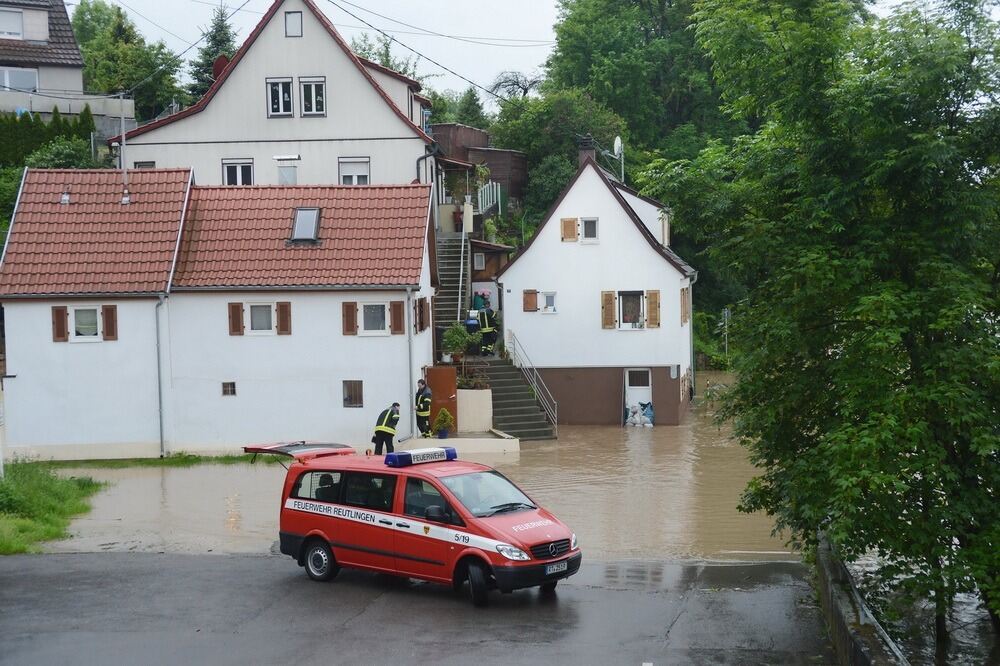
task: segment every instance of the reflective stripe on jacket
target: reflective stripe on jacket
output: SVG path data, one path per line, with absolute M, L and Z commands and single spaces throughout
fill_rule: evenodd
M 388 408 L 379 415 L 375 429 L 375 432 L 385 432 L 393 436 L 397 433 L 395 427 L 399 420 L 399 414 L 394 412 L 391 408 Z
M 427 417 L 430 417 L 432 397 L 430 389 L 424 389 L 416 394 L 415 400 L 416 416 Z
M 493 332 L 495 329 L 495 316 L 491 311 L 485 310 L 480 310 L 478 315 L 480 327 L 480 331 L 483 333 Z

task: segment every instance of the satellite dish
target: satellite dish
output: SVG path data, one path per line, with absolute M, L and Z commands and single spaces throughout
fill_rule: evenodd
M 622 140 L 620 136 L 616 136 L 614 140 L 613 149 L 614 155 L 617 157 L 621 157 L 623 148 Z

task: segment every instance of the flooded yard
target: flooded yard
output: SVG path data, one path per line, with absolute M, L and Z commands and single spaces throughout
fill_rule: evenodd
M 580 426 L 560 428 L 557 441 L 524 443 L 520 455 L 463 456 L 495 466 L 576 531 L 589 559 L 699 559 L 722 560 L 794 559 L 781 540 L 770 536 L 771 522 L 766 516 L 741 514 L 735 509 L 741 492 L 753 472 L 744 451 L 713 423 L 709 405 L 701 404 L 684 425 L 675 427 L 631 428 Z M 72 522 L 70 539 L 49 544 L 50 551 L 238 552 L 243 553 L 268 552 L 276 542 L 281 488 L 285 470 L 276 464 L 204 465 L 182 468 L 66 469 L 63 473 L 87 475 L 112 484 L 93 500 L 93 512 Z

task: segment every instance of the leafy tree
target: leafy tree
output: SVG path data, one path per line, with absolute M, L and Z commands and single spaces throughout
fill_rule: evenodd
M 470 86 L 462 95 L 459 99 L 454 114 L 455 122 L 474 127 L 484 129 L 488 128 L 491 123 L 489 116 L 485 112 L 477 92 L 474 87 Z
M 662 148 L 669 159 L 692 155 L 669 152 L 676 140 L 670 138 L 681 127 L 686 141 L 690 141 L 693 134 L 702 148 L 709 138 L 734 135 L 742 125 L 722 115 L 708 59 L 696 43 L 692 26 L 693 0 L 676 0 L 653 2 L 646 0 L 560 0 L 561 16 L 555 28 L 557 44 L 548 62 L 549 86 L 555 89 L 579 88 L 626 120 L 634 140 L 641 145 Z
M 135 26 L 119 7 L 110 8 L 110 20 L 104 8 L 108 6 L 101 0 L 90 0 L 87 16 L 93 18 L 81 19 L 83 35 L 95 34 L 87 41 L 79 40 L 85 63 L 83 76 L 85 89 L 108 94 L 130 90 L 135 87 L 134 98 L 136 115 L 140 120 L 153 118 L 175 100 L 185 100 L 186 96 L 177 82 L 177 75 L 182 61 L 160 41 L 148 45 Z
M 396 56 L 392 49 L 392 39 L 385 35 L 380 33 L 373 42 L 367 34 L 363 33 L 351 40 L 351 50 L 358 55 L 422 83 L 436 75 L 418 75 L 419 56 L 405 57 Z
M 82 46 L 91 42 L 100 34 L 114 23 L 115 15 L 114 7 L 101 0 L 80 0 L 79 4 L 73 13 L 71 22 L 74 34 L 78 43 Z
M 490 132 L 497 147 L 520 150 L 526 154 L 529 172 L 551 154 L 561 156 L 573 164 L 577 162 L 579 136 L 589 133 L 604 146 L 611 146 L 616 135 L 627 137 L 625 122 L 622 118 L 599 103 L 586 93 L 579 90 L 564 90 L 555 92 L 548 92 L 540 98 L 531 97 L 502 104 L 499 115 Z
M 456 92 L 452 90 L 439 91 L 429 90 L 428 95 L 432 102 L 431 111 L 431 123 L 448 123 L 455 122 L 456 112 L 460 95 Z
M 92 156 L 90 143 L 79 137 L 65 137 L 61 136 L 54 139 L 27 156 L 25 162 L 27 167 L 36 168 L 91 168 L 102 166 Z
M 553 154 L 546 157 L 529 171 L 529 176 L 524 201 L 524 213 L 526 220 L 532 228 L 540 222 L 545 213 L 562 191 L 568 184 L 577 171 L 577 160 L 572 160 L 561 154 Z
M 748 286 L 736 310 L 730 336 L 743 352 L 735 361 L 738 380 L 724 400 L 723 412 L 763 473 L 748 485 L 740 508 L 769 512 L 797 545 L 812 545 L 822 528 L 846 559 L 876 551 L 884 583 L 935 604 L 937 636 L 945 641 L 948 609 L 955 592 L 977 587 L 1000 631 L 1000 430 L 1000 135 L 1000 72 L 995 63 L 1000 31 L 981 3 L 957 3 L 922 13 L 906 7 L 885 21 L 865 18 L 851 0 L 823 0 L 793 4 L 778 0 L 700 0 L 696 17 L 698 39 L 710 54 L 727 105 L 740 119 L 760 118 L 760 130 L 727 146 L 718 141 L 693 160 L 665 166 L 663 186 L 679 220 L 708 238 L 712 256 Z
M 0 167 L 0 234 L 5 238 L 9 226 L 21 181 L 23 172 L 23 168 L 19 167 Z
M 188 87 L 188 92 L 193 100 L 200 99 L 207 91 L 214 82 L 213 67 L 216 60 L 219 56 L 224 55 L 231 59 L 237 49 L 235 42 L 236 36 L 227 16 L 228 12 L 226 5 L 222 4 L 213 10 L 213 17 L 202 46 L 198 50 L 198 56 L 190 65 L 190 73 L 192 80 Z
M 24 165 L 26 157 L 47 142 L 58 137 L 78 137 L 89 143 L 91 134 L 94 130 L 94 121 L 88 105 L 83 110 L 75 120 L 65 120 L 54 107 L 51 120 L 47 125 L 38 114 L 0 114 L 0 166 L 11 166 L 19 169 Z

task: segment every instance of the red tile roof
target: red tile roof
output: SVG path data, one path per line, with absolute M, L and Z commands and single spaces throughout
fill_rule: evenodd
M 184 203 L 190 180 L 190 169 L 129 171 L 130 205 L 121 204 L 123 185 L 121 172 L 114 170 L 54 170 L 28 169 L 22 189 L 0 268 L 0 297 L 69 294 L 131 294 L 163 292 L 166 288 L 175 252 Z M 60 204 L 62 192 L 70 192 L 70 204 Z
M 206 92 L 195 104 L 175 114 L 146 124 L 126 132 L 126 138 L 130 139 L 162 126 L 166 125 L 204 110 L 249 50 L 285 0 L 275 0 L 257 25 L 237 51 L 223 71 Z M 433 140 L 404 113 L 376 81 L 359 58 L 349 47 L 323 12 L 314 4 L 313 0 L 301 0 L 320 22 L 328 33 L 389 107 L 416 135 L 428 144 L 432 144 Z M 108 139 L 109 144 L 121 140 L 119 135 Z M 397 72 L 383 68 L 387 73 L 403 76 Z
M 390 186 L 295 186 L 193 187 L 173 287 L 177 289 L 194 288 L 275 288 L 415 285 L 419 283 L 429 220 L 430 185 L 394 185 Z M 289 242 L 296 207 L 320 207 L 318 242 L 293 244 Z

